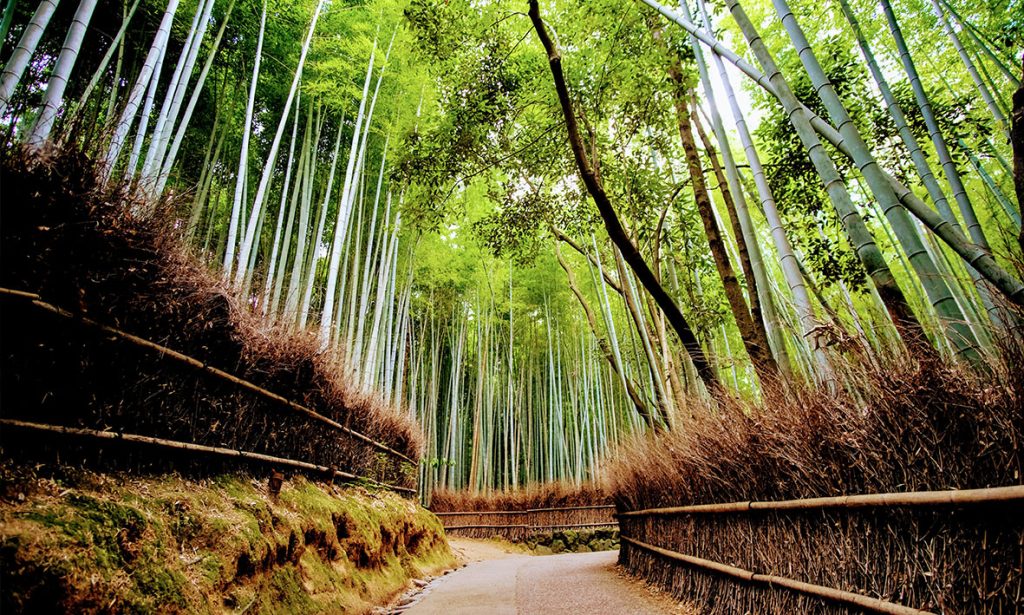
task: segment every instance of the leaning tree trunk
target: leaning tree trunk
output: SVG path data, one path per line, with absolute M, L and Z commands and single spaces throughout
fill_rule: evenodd
M 765 323 L 762 307 L 771 308 L 771 299 L 767 285 L 767 277 L 763 275 L 759 276 L 754 267 L 751 247 L 756 248 L 756 239 L 752 227 L 747 233 L 739 216 L 737 204 L 718 158 L 717 153 L 710 140 L 705 133 L 698 117 L 693 113 L 693 124 L 703 145 L 720 188 L 723 201 L 725 205 L 736 242 L 740 263 L 747 283 L 751 317 L 757 344 L 763 349 L 770 350 L 769 335 Z M 696 113 L 696 98 L 692 102 L 692 107 Z M 750 235 L 751 245 L 747 243 L 746 235 Z M 762 303 L 759 299 L 762 293 L 766 301 Z M 742 198 L 741 194 L 737 193 L 738 197 Z M 739 187 L 738 181 L 734 184 Z
M 932 307 L 942 320 L 945 334 L 962 356 L 973 362 L 981 361 L 977 351 L 977 342 L 949 288 L 926 249 L 908 213 L 901 205 L 898 198 L 824 71 L 786 0 L 773 0 L 777 13 L 793 44 L 797 48 L 801 62 L 834 123 L 849 145 L 856 164 L 890 224 L 900 247 L 905 253 L 928 297 Z
M 665 313 L 689 355 L 700 377 L 713 395 L 720 395 L 718 379 L 691 327 L 673 300 L 657 280 L 647 263 L 629 238 L 587 156 L 562 70 L 560 53 L 551 39 L 541 18 L 537 0 L 530 0 L 529 16 L 548 57 L 549 64 L 564 117 L 571 147 L 578 170 L 589 193 L 597 206 L 609 236 L 619 249 L 637 277 Z
M 813 342 L 819 327 L 800 267 L 787 236 L 771 189 L 768 183 L 758 154 L 722 59 L 717 53 L 711 53 L 722 85 L 725 89 L 734 120 L 750 169 L 766 220 L 777 252 L 784 277 L 791 291 L 801 326 L 801 332 L 809 342 Z M 834 378 L 827 354 L 817 343 L 813 343 L 812 351 L 818 378 L 830 383 Z M 712 25 L 703 0 L 698 3 L 706 30 L 712 30 Z M 691 34 L 696 45 L 698 40 Z
M 958 170 L 950 154 L 948 145 L 940 130 L 930 103 L 892 7 L 888 0 L 879 0 L 886 18 L 890 32 L 895 42 L 905 72 L 911 84 L 917 105 L 924 121 L 943 170 L 959 207 L 972 241 L 985 250 L 989 252 L 989 244 L 984 234 Z

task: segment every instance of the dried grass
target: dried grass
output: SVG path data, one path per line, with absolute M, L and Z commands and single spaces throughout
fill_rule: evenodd
M 599 483 L 572 484 L 567 481 L 531 485 L 517 490 L 484 492 L 440 490 L 432 492 L 430 509 L 439 514 L 448 534 L 472 538 L 501 537 L 514 542 L 521 542 L 538 533 L 550 533 L 553 526 L 563 526 L 567 529 L 578 529 L 582 527 L 598 527 L 614 521 L 612 508 L 603 508 L 612 504 L 610 493 Z M 494 526 L 490 527 L 462 527 L 458 526 Z
M 270 328 L 235 299 L 214 274 L 190 258 L 174 226 L 173 202 L 158 203 L 156 214 L 136 215 L 144 206 L 127 185 L 101 186 L 94 161 L 73 149 L 15 150 L 0 153 L 2 286 L 38 293 L 47 301 L 172 348 L 292 399 L 417 459 L 422 437 L 407 416 L 346 384 L 338 357 L 321 353 L 313 334 Z M 6 417 L 134 432 L 291 457 L 406 484 L 414 480 L 412 473 L 369 447 L 264 400 L 140 350 L 111 341 L 83 327 L 46 316 L 23 304 L 2 302 L 4 413 Z
M 611 495 L 600 483 L 587 483 L 580 485 L 562 481 L 530 485 L 519 489 L 503 491 L 475 492 L 468 490 L 456 490 L 438 489 L 431 494 L 430 509 L 434 512 L 473 511 L 517 511 L 540 508 L 556 508 L 603 505 L 612 504 Z
M 797 391 L 762 410 L 734 400 L 679 430 L 625 446 L 610 470 L 608 483 L 620 511 L 732 501 L 793 499 L 846 494 L 975 488 L 1020 484 L 1024 461 L 1020 444 L 1024 435 L 1024 385 L 1019 368 L 1024 357 L 1021 346 L 1008 344 L 1002 361 L 987 376 L 952 366 L 891 360 L 883 367 L 845 366 L 841 377 L 858 384 L 858 394 Z M 868 595 L 927 610 L 952 613 L 1018 613 L 1024 611 L 1023 561 L 1024 510 L 982 507 L 967 509 L 907 509 L 725 514 L 620 519 L 623 535 L 682 553 Z M 668 562 L 624 545 L 620 559 L 632 571 L 657 582 L 711 614 L 742 613 L 848 612 L 784 590 L 753 587 Z

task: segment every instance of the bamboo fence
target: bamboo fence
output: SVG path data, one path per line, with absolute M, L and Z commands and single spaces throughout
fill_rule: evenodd
M 932 615 L 931 612 L 912 608 L 864 595 L 800 581 L 776 575 L 757 573 L 730 565 L 672 551 L 624 536 L 619 536 L 622 543 L 629 544 L 669 559 L 683 563 L 689 566 L 716 573 L 750 583 L 781 587 L 839 604 L 854 606 L 866 611 L 894 615 Z
M 326 425 L 385 453 L 416 466 L 416 461 L 396 450 L 298 403 L 270 391 L 255 384 L 182 353 L 143 338 L 103 324 L 45 302 L 36 294 L 4 288 L 0 288 L 0 296 L 4 297 L 25 299 L 33 306 L 70 320 L 96 329 L 130 343 L 184 364 L 279 404 L 308 418 Z
M 484 511 L 450 511 L 433 513 L 440 518 L 447 533 L 454 535 L 476 538 L 499 536 L 511 541 L 521 541 L 535 534 L 560 530 L 597 529 L 602 528 L 617 528 L 618 524 L 614 517 L 614 505 L 594 505 L 590 506 L 556 507 L 516 510 Z
M 778 587 L 838 605 L 851 606 L 870 612 L 900 615 L 919 615 L 929 612 L 866 595 L 768 573 L 761 573 L 655 545 L 644 540 L 656 539 L 661 542 L 709 547 L 708 540 L 734 540 L 740 543 L 754 539 L 754 528 L 788 522 L 804 527 L 816 525 L 822 527 L 837 523 L 829 514 L 844 511 L 884 512 L 901 509 L 913 510 L 1008 506 L 1015 509 L 1024 504 L 1024 484 L 999 487 L 956 490 L 866 494 L 773 501 L 745 501 L 645 509 L 614 514 L 621 524 L 622 562 L 635 573 L 654 566 L 634 551 L 639 551 L 720 576 L 758 586 Z M 752 519 L 740 529 L 728 525 L 717 533 L 709 516 L 725 521 L 737 518 L 737 513 L 764 513 L 770 515 L 784 515 L 788 513 L 807 513 L 818 511 L 821 516 L 803 514 L 797 519 L 775 516 L 757 520 Z M 879 538 L 874 550 L 885 551 L 884 540 L 893 537 Z M 657 574 L 667 582 L 671 575 L 660 569 Z M 983 515 L 978 517 L 984 523 L 988 518 Z M 900 565 L 899 561 L 893 560 L 890 565 Z M 892 532 L 894 528 L 881 521 Z
M 416 490 L 404 487 L 382 483 L 370 478 L 307 462 L 259 453 L 220 447 L 209 446 L 142 435 L 36 423 L 10 419 L 0 419 L 0 425 L 9 428 L 81 438 L 88 440 L 102 440 L 123 442 L 150 447 L 190 452 L 236 459 L 243 462 L 256 462 L 278 468 L 287 468 L 326 476 L 348 482 L 357 481 L 398 492 L 416 494 Z
M 774 501 L 747 501 L 646 509 L 619 513 L 617 517 L 666 516 L 692 514 L 716 514 L 755 511 L 782 511 L 865 508 L 882 507 L 952 506 L 991 503 L 1005 503 L 1024 502 L 1024 485 L 958 490 L 879 493 Z

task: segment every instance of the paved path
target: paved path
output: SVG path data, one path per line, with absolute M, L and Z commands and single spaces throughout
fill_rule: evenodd
M 543 556 L 518 556 L 473 563 L 430 584 L 421 599 L 402 613 L 409 615 L 512 615 L 591 613 L 606 615 L 667 614 L 680 612 L 677 605 L 662 595 L 655 594 L 638 582 L 622 577 L 616 569 L 617 551 Z

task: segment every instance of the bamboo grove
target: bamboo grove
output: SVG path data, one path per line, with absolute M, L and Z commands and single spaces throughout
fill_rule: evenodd
M 1018 334 L 1024 295 L 1020 201 L 1024 196 L 1024 92 L 1021 88 L 1024 9 L 1018 0 L 756 0 L 662 4 L 653 0 L 526 1 L 382 0 L 6 0 L 0 28 L 0 123 L 6 146 L 77 147 L 105 162 L 105 181 L 130 182 L 151 206 L 124 215 L 163 215 L 166 202 L 184 241 L 267 326 L 310 330 L 324 351 L 341 357 L 352 386 L 414 415 L 426 435 L 420 486 L 487 490 L 555 480 L 581 482 L 599 474 L 602 462 L 631 434 L 684 428 L 693 413 L 727 395 L 763 401 L 790 386 L 857 389 L 840 366 L 907 351 L 924 360 L 962 362 L 983 371 L 1004 337 Z

